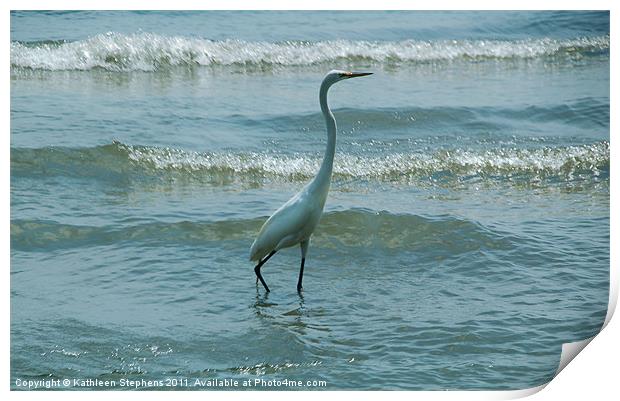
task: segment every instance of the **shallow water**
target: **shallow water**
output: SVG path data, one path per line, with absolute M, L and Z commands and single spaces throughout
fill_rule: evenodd
M 187 379 L 191 389 L 195 379 L 324 380 L 318 389 L 518 389 L 548 382 L 558 365 L 562 343 L 594 336 L 603 322 L 607 307 L 609 271 L 609 13 L 594 12 L 70 12 L 12 12 L 11 29 L 11 387 L 20 379 L 81 378 L 146 380 Z M 374 76 L 336 84 L 329 93 L 339 129 L 333 182 L 323 218 L 312 238 L 301 297 L 295 290 L 300 250 L 280 251 L 263 269 L 271 294 L 257 287 L 247 253 L 264 220 L 317 172 L 325 145 L 325 131 L 316 96 L 323 74 L 334 67 L 373 71 Z M 140 388 L 162 388 L 153 382 Z

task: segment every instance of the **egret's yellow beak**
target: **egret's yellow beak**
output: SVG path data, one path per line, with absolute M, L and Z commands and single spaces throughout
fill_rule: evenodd
M 373 74 L 372 72 L 346 72 L 342 75 L 346 78 L 349 78 L 365 76 Z

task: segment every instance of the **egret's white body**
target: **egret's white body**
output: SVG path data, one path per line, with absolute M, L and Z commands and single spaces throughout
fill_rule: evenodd
M 260 273 L 260 267 L 274 254 L 281 249 L 300 244 L 302 260 L 297 290 L 301 290 L 301 286 L 304 264 L 310 238 L 320 220 L 327 197 L 331 180 L 335 150 L 337 128 L 335 119 L 327 104 L 327 94 L 330 86 L 341 80 L 361 76 L 370 75 L 370 73 L 357 73 L 333 70 L 326 75 L 321 85 L 319 94 L 320 106 L 326 122 L 328 140 L 325 155 L 318 173 L 304 188 L 284 204 L 265 222 L 250 249 L 250 261 L 260 261 L 255 268 L 256 275 L 268 292 L 269 290 Z

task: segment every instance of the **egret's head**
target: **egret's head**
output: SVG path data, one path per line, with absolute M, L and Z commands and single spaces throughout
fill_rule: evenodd
M 332 70 L 325 76 L 324 81 L 329 83 L 330 85 L 339 81 L 346 79 L 357 77 L 367 76 L 373 74 L 370 72 L 355 72 L 340 70 Z

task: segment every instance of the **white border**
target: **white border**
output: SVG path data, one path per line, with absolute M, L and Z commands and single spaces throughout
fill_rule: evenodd
M 617 9 L 613 1 L 591 0 L 586 2 L 571 0 L 538 1 L 528 0 L 503 2 L 475 0 L 464 2 L 435 0 L 422 2 L 387 0 L 372 3 L 352 0 L 317 0 L 310 2 L 294 2 L 281 0 L 263 1 L 222 0 L 197 3 L 186 0 L 169 1 L 153 0 L 135 0 L 131 2 L 115 0 L 105 2 L 88 0 L 40 1 L 25 0 L 21 1 L 10 0 L 2 2 L 2 50 L 4 57 L 2 87 L 2 108 L 5 114 L 0 178 L 4 195 L 2 209 L 5 225 L 2 241 L 2 247 L 5 263 L 5 280 L 1 280 L 3 322 L 1 356 L 3 362 L 1 366 L 2 387 L 3 399 L 45 399 L 71 400 L 119 398 L 124 399 L 169 399 L 171 394 L 175 398 L 203 399 L 207 397 L 217 399 L 243 399 L 252 398 L 289 401 L 291 397 L 308 399 L 317 397 L 339 398 L 346 394 L 340 391 L 298 392 L 294 394 L 287 392 L 210 392 L 206 395 L 203 391 L 176 392 L 172 394 L 165 392 L 69 392 L 65 391 L 40 393 L 34 392 L 10 391 L 10 348 L 9 344 L 10 322 L 10 267 L 10 188 L 9 184 L 10 154 L 10 94 L 9 29 L 11 9 L 178 9 L 292 9 L 363 9 L 367 10 L 400 9 L 438 10 L 465 9 L 541 10 L 545 9 L 574 10 L 586 9 L 611 10 L 611 36 L 614 37 L 618 24 Z M 509 399 L 522 397 L 539 392 L 535 397 L 540 400 L 553 400 L 592 397 L 599 400 L 614 399 L 617 394 L 618 351 L 619 325 L 617 319 L 611 320 L 617 301 L 618 287 L 617 254 L 614 250 L 619 248 L 616 232 L 618 217 L 617 209 L 611 206 L 611 273 L 610 304 L 604 330 L 592 340 L 586 351 L 578 355 L 575 362 L 570 364 L 549 384 L 531 389 L 502 392 L 489 391 L 469 392 L 382 392 L 380 396 L 390 398 L 453 399 L 464 400 Z M 618 109 L 616 105 L 617 83 L 612 72 L 611 79 L 611 134 L 617 126 Z M 377 398 L 376 392 L 347 392 L 346 396 L 353 396 L 361 400 Z M 611 176 L 616 177 L 617 150 L 611 141 Z M 611 66 L 617 66 L 615 40 L 611 40 Z M 611 200 L 616 199 L 618 191 L 616 181 L 611 180 Z

